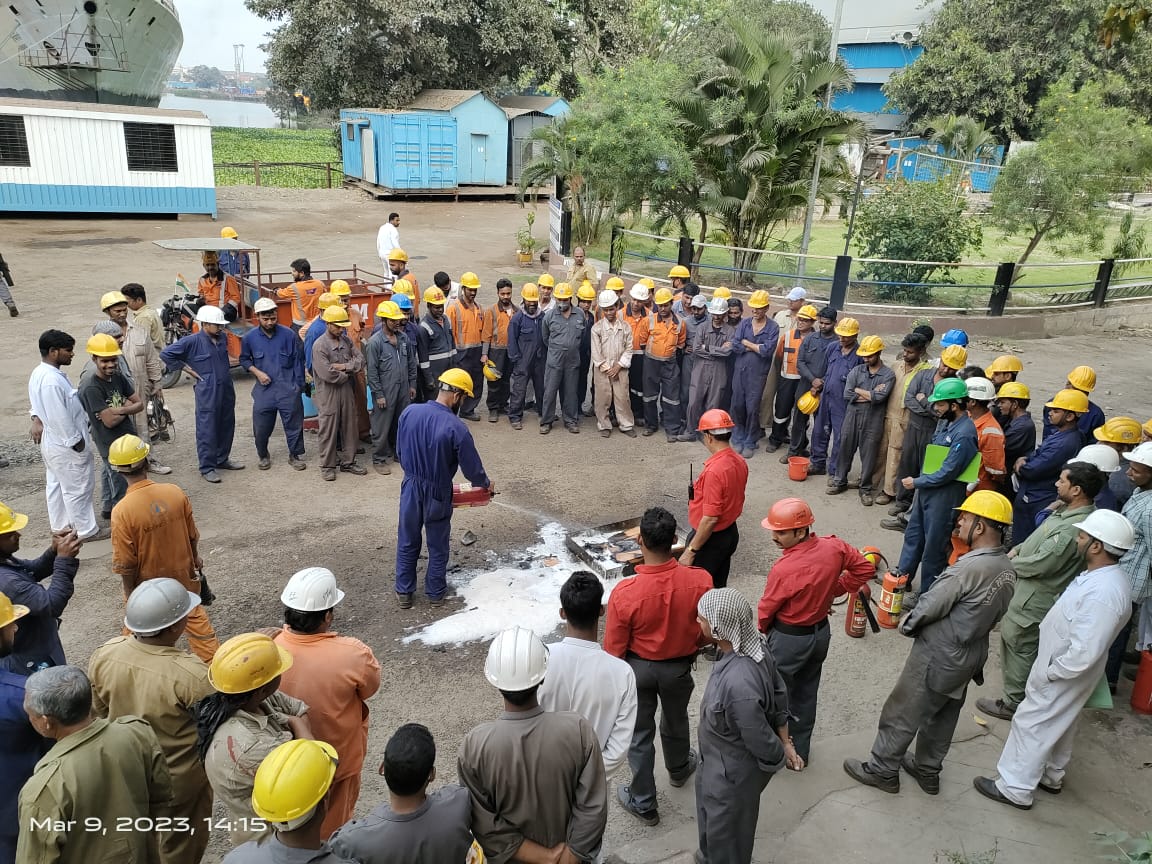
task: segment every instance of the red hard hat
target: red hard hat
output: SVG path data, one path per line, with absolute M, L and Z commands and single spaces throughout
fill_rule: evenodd
M 728 430 L 736 427 L 728 412 L 720 409 L 711 409 L 704 412 L 700 419 L 697 429 L 698 432 L 707 432 Z
M 769 530 L 783 531 L 807 527 L 814 523 L 814 516 L 808 504 L 800 498 L 793 498 L 782 499 L 773 504 L 768 513 L 767 517 L 761 523 L 763 527 Z

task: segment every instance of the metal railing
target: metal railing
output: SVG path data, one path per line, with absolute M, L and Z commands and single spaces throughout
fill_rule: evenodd
M 253 162 L 216 163 L 214 167 L 216 186 L 250 185 L 289 188 L 331 188 L 342 185 L 344 178 L 342 164 L 334 162 L 309 163 L 305 162 Z
M 614 274 L 636 278 L 647 276 L 668 285 L 667 272 L 677 263 L 691 268 L 695 281 L 706 289 L 728 284 L 735 296 L 746 296 L 759 287 L 783 296 L 792 285 L 803 285 L 815 300 L 825 300 L 838 309 L 854 308 L 869 312 L 886 311 L 909 315 L 941 313 L 994 316 L 1089 308 L 1152 298 L 1152 258 L 1080 260 L 1032 263 L 1020 268 L 1013 262 L 935 262 L 810 255 L 778 250 L 751 250 L 656 235 L 614 226 L 611 240 L 609 270 Z M 919 273 L 918 278 L 879 278 L 875 273 Z M 754 254 L 741 256 L 743 266 L 733 266 L 733 252 Z M 806 262 L 801 277 L 798 263 Z

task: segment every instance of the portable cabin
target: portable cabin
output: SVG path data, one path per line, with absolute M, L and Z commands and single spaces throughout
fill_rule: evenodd
M 387 189 L 411 192 L 434 192 L 455 190 L 458 184 L 457 165 L 457 131 L 455 118 L 442 113 L 363 109 L 343 109 L 340 114 L 342 145 L 343 171 L 347 175 Z
M 421 92 L 406 107 L 406 111 L 435 112 L 451 117 L 456 123 L 456 156 L 457 180 L 459 185 L 505 186 L 507 177 L 508 127 L 504 111 L 479 90 L 458 90 L 430 89 Z
M 155 109 L 114 105 L 0 98 L 0 211 L 17 212 L 184 214 L 208 214 L 215 217 L 217 210 L 210 121 L 197 111 Z
M 557 117 L 570 111 L 568 103 L 562 97 L 550 96 L 520 95 L 505 97 L 498 102 L 507 118 L 509 130 L 509 141 L 507 167 L 507 181 L 509 185 L 518 184 L 524 166 L 543 153 L 543 143 L 531 139 L 533 129 L 552 125 Z

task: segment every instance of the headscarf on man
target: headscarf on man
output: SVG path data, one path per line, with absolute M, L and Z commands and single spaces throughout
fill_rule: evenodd
M 735 653 L 760 663 L 766 652 L 764 638 L 757 629 L 755 621 L 755 612 L 749 601 L 736 589 L 727 587 L 707 591 L 698 602 L 698 612 L 709 624 L 716 639 L 730 642 Z

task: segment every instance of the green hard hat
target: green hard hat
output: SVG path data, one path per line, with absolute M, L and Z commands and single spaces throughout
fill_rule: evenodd
M 941 401 L 958 400 L 966 399 L 968 395 L 966 383 L 958 378 L 948 378 L 938 382 L 928 399 L 930 403 Z

